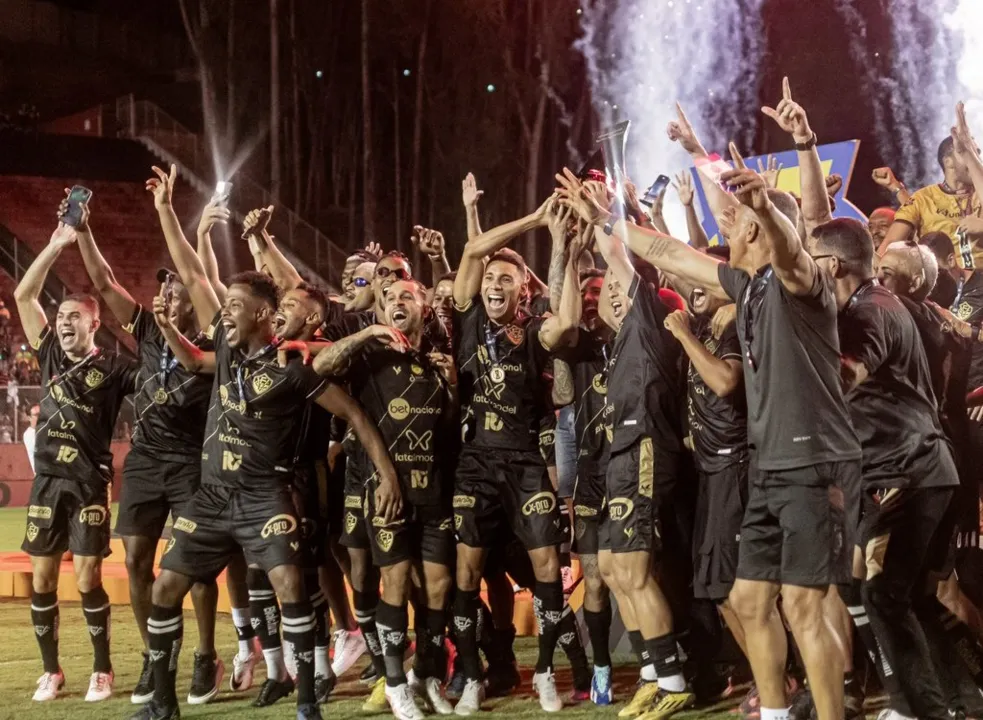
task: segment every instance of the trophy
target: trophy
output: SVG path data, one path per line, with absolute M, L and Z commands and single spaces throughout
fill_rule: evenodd
M 630 120 L 624 120 L 609 128 L 603 130 L 596 136 L 595 141 L 602 148 L 607 177 L 613 185 L 612 189 L 619 203 L 623 203 L 624 193 L 624 186 L 626 174 L 625 165 L 625 151 L 630 124 Z

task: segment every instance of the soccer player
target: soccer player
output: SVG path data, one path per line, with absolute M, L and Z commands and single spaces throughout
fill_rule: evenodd
M 207 355 L 172 328 L 160 302 L 155 300 L 155 317 L 173 352 L 191 371 L 214 371 L 214 382 L 202 455 L 202 484 L 175 525 L 155 586 L 149 627 L 155 686 L 154 698 L 134 719 L 157 720 L 179 716 L 174 687 L 183 628 L 182 599 L 195 579 L 213 579 L 241 547 L 249 564 L 265 570 L 282 604 L 285 643 L 292 644 L 297 661 L 298 719 L 321 718 L 315 695 L 314 640 L 315 618 L 301 571 L 301 536 L 292 494 L 295 461 L 310 400 L 351 423 L 381 477 L 377 501 L 384 516 L 397 512 L 400 500 L 395 474 L 378 434 L 363 411 L 337 385 L 327 385 L 297 357 L 282 365 L 277 362 L 277 344 L 272 326 L 279 292 L 270 278 L 260 273 L 248 272 L 232 277 L 222 311 L 195 253 L 184 237 L 170 203 L 177 169 L 172 165 L 169 175 L 154 167 L 157 177 L 148 181 L 174 263 L 191 297 L 200 325 L 210 327 L 216 352 Z
M 136 419 L 131 446 L 125 462 L 116 531 L 123 538 L 129 580 L 131 604 L 144 646 L 142 671 L 130 699 L 133 704 L 144 704 L 153 697 L 153 678 L 150 667 L 147 621 L 150 611 L 156 548 L 169 514 L 176 519 L 200 483 L 200 456 L 212 378 L 189 373 L 172 355 L 151 313 L 137 303 L 118 281 L 97 246 L 89 225 L 89 209 L 83 204 L 82 218 L 77 228 L 78 244 L 89 278 L 115 317 L 137 341 L 140 365 L 135 394 Z M 218 591 L 215 584 L 198 584 L 191 589 L 200 634 L 188 704 L 205 704 L 217 695 L 225 669 L 214 648 L 214 627 Z M 199 328 L 187 290 L 165 270 L 169 321 L 183 336 L 207 351 L 212 347 Z M 226 222 L 229 210 L 211 205 L 204 211 L 203 223 Z
M 380 516 L 374 501 L 375 477 L 365 477 L 366 521 L 374 564 L 382 569 L 382 596 L 375 615 L 385 663 L 385 695 L 396 719 L 415 720 L 422 717 L 403 669 L 408 624 L 407 605 L 411 589 L 411 571 L 415 570 L 426 605 L 417 640 L 414 673 L 418 692 L 429 707 L 443 715 L 453 710 L 440 691 L 446 664 L 442 657 L 446 620 L 445 610 L 452 581 L 454 545 L 450 503 L 456 422 L 456 375 L 451 358 L 436 351 L 424 331 L 428 311 L 425 288 L 416 280 L 397 280 L 386 291 L 384 324 L 374 325 L 338 341 L 317 356 L 313 367 L 320 375 L 347 379 L 352 394 L 377 423 L 399 476 L 403 500 L 401 513 L 390 520 Z
M 580 293 L 565 294 L 563 313 L 548 319 L 528 317 L 518 310 L 528 284 L 525 263 L 518 254 L 503 247 L 520 233 L 544 226 L 551 198 L 532 214 L 479 235 L 467 243 L 454 285 L 455 318 L 453 323 L 465 437 L 455 480 L 454 509 L 458 543 L 454 622 L 466 685 L 455 712 L 464 716 L 479 711 L 483 695 L 477 645 L 479 606 L 479 585 L 487 549 L 496 542 L 496 529 L 507 522 L 526 548 L 535 572 L 534 603 L 540 630 L 539 653 L 533 683 L 543 709 L 552 713 L 562 708 L 552 671 L 553 655 L 558 639 L 564 601 L 557 548 L 564 538 L 557 502 L 538 444 L 540 422 L 545 414 L 548 389 L 543 373 L 550 352 L 568 341 L 579 316 Z M 570 289 L 577 285 L 575 259 L 568 267 Z
M 114 675 L 110 657 L 110 605 L 101 577 L 102 559 L 109 552 L 110 528 L 110 490 L 113 474 L 113 460 L 110 449 L 116 419 L 125 395 L 134 390 L 137 370 L 135 364 L 95 345 L 95 334 L 100 325 L 99 304 L 88 295 L 71 295 L 60 303 L 53 327 L 49 325 L 39 298 L 49 271 L 63 250 L 77 241 L 76 229 L 60 222 L 47 245 L 38 255 L 17 286 L 14 295 L 25 336 L 38 354 L 43 390 L 36 432 L 34 459 L 36 473 L 31 492 L 23 550 L 31 556 L 32 574 L 31 618 L 45 668 L 32 699 L 41 702 L 54 700 L 66 682 L 58 659 L 59 613 L 57 590 L 61 559 L 66 550 L 71 551 L 84 617 L 94 650 L 93 670 L 85 699 L 91 703 L 111 698 Z

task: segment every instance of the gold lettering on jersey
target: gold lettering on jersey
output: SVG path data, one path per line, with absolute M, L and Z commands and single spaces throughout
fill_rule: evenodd
M 355 528 L 357 524 L 357 518 L 352 512 L 347 512 L 345 520 L 345 530 L 347 534 L 351 535 Z
M 100 370 L 93 368 L 86 373 L 84 380 L 85 384 L 90 388 L 96 388 L 103 382 L 105 375 Z
M 505 329 L 505 335 L 513 345 L 518 346 L 523 343 L 525 336 L 523 328 L 510 324 Z
M 285 535 L 294 532 L 298 527 L 296 519 L 291 514 L 279 514 L 269 519 L 265 524 L 261 532 L 261 537 L 265 539 L 271 536 L 276 536 Z
M 29 505 L 28 518 L 49 519 L 52 517 L 52 509 L 47 506 Z
M 75 461 L 79 453 L 78 449 L 73 447 L 62 445 L 59 449 L 58 453 L 56 457 L 56 462 L 67 464 L 70 464 Z
M 411 470 L 411 489 L 422 490 L 427 488 L 429 484 L 429 478 L 427 472 L 422 470 L 414 470 Z
M 233 410 L 241 414 L 245 414 L 246 406 L 245 402 L 241 401 L 237 402 L 232 402 L 229 398 L 229 389 L 223 384 L 219 389 L 220 401 L 223 407 L 228 410 Z
M 222 471 L 231 471 L 233 472 L 238 471 L 242 463 L 242 455 L 225 450 L 222 457 Z
M 608 507 L 609 518 L 613 521 L 624 521 L 633 513 L 634 504 L 632 500 L 628 498 L 616 498 L 611 500 Z
M 398 421 L 405 420 L 410 414 L 411 409 L 408 401 L 403 398 L 395 398 L 388 404 L 388 414 L 394 419 Z
M 257 395 L 261 395 L 267 392 L 273 385 L 273 381 L 268 374 L 262 372 L 252 378 L 252 386 L 254 391 Z
M 56 402 L 59 406 L 63 405 L 67 405 L 88 414 L 92 414 L 94 410 L 93 406 L 80 403 L 68 397 L 65 393 L 63 388 L 57 384 L 51 385 L 51 393 Z
M 532 496 L 522 507 L 522 515 L 529 516 L 533 514 L 540 515 L 545 515 L 551 512 L 556 506 L 556 499 L 554 494 L 549 491 L 542 491 Z
M 431 463 L 435 460 L 433 454 L 403 453 L 394 453 L 393 460 L 398 463 Z
M 197 528 L 197 523 L 194 522 L 180 516 L 173 524 L 173 530 L 179 530 L 188 534 L 194 533 Z
M 456 495 L 453 498 L 453 508 L 471 508 L 475 507 L 476 501 L 474 496 Z
M 37 537 L 39 533 L 40 528 L 33 523 L 28 523 L 26 531 L 26 536 L 29 542 L 33 542 Z
M 108 512 L 105 507 L 98 505 L 91 505 L 82 508 L 79 513 L 79 523 L 91 526 L 101 526 L 108 518 Z
M 495 412 L 487 411 L 485 414 L 485 430 L 493 432 L 500 432 L 503 428 L 503 422 Z
M 410 366 L 411 373 L 414 375 L 419 376 L 423 374 L 423 368 L 415 363 Z
M 500 366 L 496 366 L 492 368 L 489 376 L 494 383 L 503 383 L 506 377 L 505 372 Z
M 605 374 L 598 372 L 600 373 L 595 374 L 592 380 L 592 387 L 595 392 L 600 395 L 606 395 L 607 391 Z
M 449 531 L 452 527 L 452 522 L 453 522 L 451 518 L 446 518 L 439 524 L 438 531 L 442 532 Z
M 154 402 L 161 405 L 166 404 L 168 400 L 168 395 L 167 391 L 162 388 L 158 388 L 155 392 L 153 398 Z
M 218 438 L 221 442 L 242 447 L 251 447 L 251 444 L 237 435 L 221 433 L 220 431 Z
M 380 530 L 377 534 L 376 538 L 378 546 L 385 552 L 389 552 L 392 547 L 394 540 L 394 532 L 387 530 Z
M 599 511 L 595 508 L 583 505 L 575 505 L 574 510 L 576 517 L 594 517 L 598 515 Z
M 406 430 L 406 436 L 410 443 L 410 450 L 421 450 L 425 452 L 430 450 L 430 444 L 433 437 L 433 432 L 428 430 L 418 435 L 411 430 Z
M 69 432 L 64 432 L 50 428 L 49 428 L 46 433 L 48 437 L 65 440 L 73 442 L 77 442 L 77 438 L 73 433 Z
M 344 503 L 345 508 L 357 509 L 361 509 L 362 505 L 362 497 L 355 495 L 346 495 Z

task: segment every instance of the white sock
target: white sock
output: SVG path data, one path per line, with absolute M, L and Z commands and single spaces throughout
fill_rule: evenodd
M 685 680 L 681 672 L 663 677 L 663 676 L 658 677 L 658 681 L 660 690 L 664 690 L 670 692 L 681 692 L 685 691 Z
M 233 623 L 236 628 L 246 628 L 250 627 L 251 621 L 251 616 L 248 608 L 232 608 L 231 612 Z M 247 659 L 252 651 L 251 644 L 252 640 L 238 640 L 238 654 L 241 659 Z
M 649 664 L 641 666 L 641 679 L 645 682 L 654 682 L 658 679 L 657 676 L 654 664 Z
M 788 720 L 790 708 L 785 708 L 777 709 L 761 707 L 760 710 L 760 714 L 761 720 Z
M 282 648 L 278 647 L 273 649 L 263 649 L 263 653 L 267 669 L 267 678 L 278 681 L 286 680 L 287 672 L 284 662 Z
M 314 650 L 315 668 L 315 676 L 319 676 L 329 678 L 333 675 L 329 657 L 329 648 L 326 646 L 316 646 Z

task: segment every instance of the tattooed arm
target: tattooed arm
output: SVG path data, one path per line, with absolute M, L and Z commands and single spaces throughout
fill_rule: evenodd
M 553 377 L 552 398 L 554 406 L 558 408 L 563 407 L 572 403 L 574 399 L 574 386 L 572 370 L 569 364 L 565 361 L 557 357 L 554 357 L 553 364 Z
M 382 325 L 373 325 L 361 331 L 348 336 L 332 344 L 316 355 L 312 366 L 315 372 L 323 376 L 341 377 L 347 373 L 355 357 L 376 339 L 382 346 L 386 346 L 398 351 L 404 351 L 408 350 L 408 344 L 404 336 L 398 330 Z

